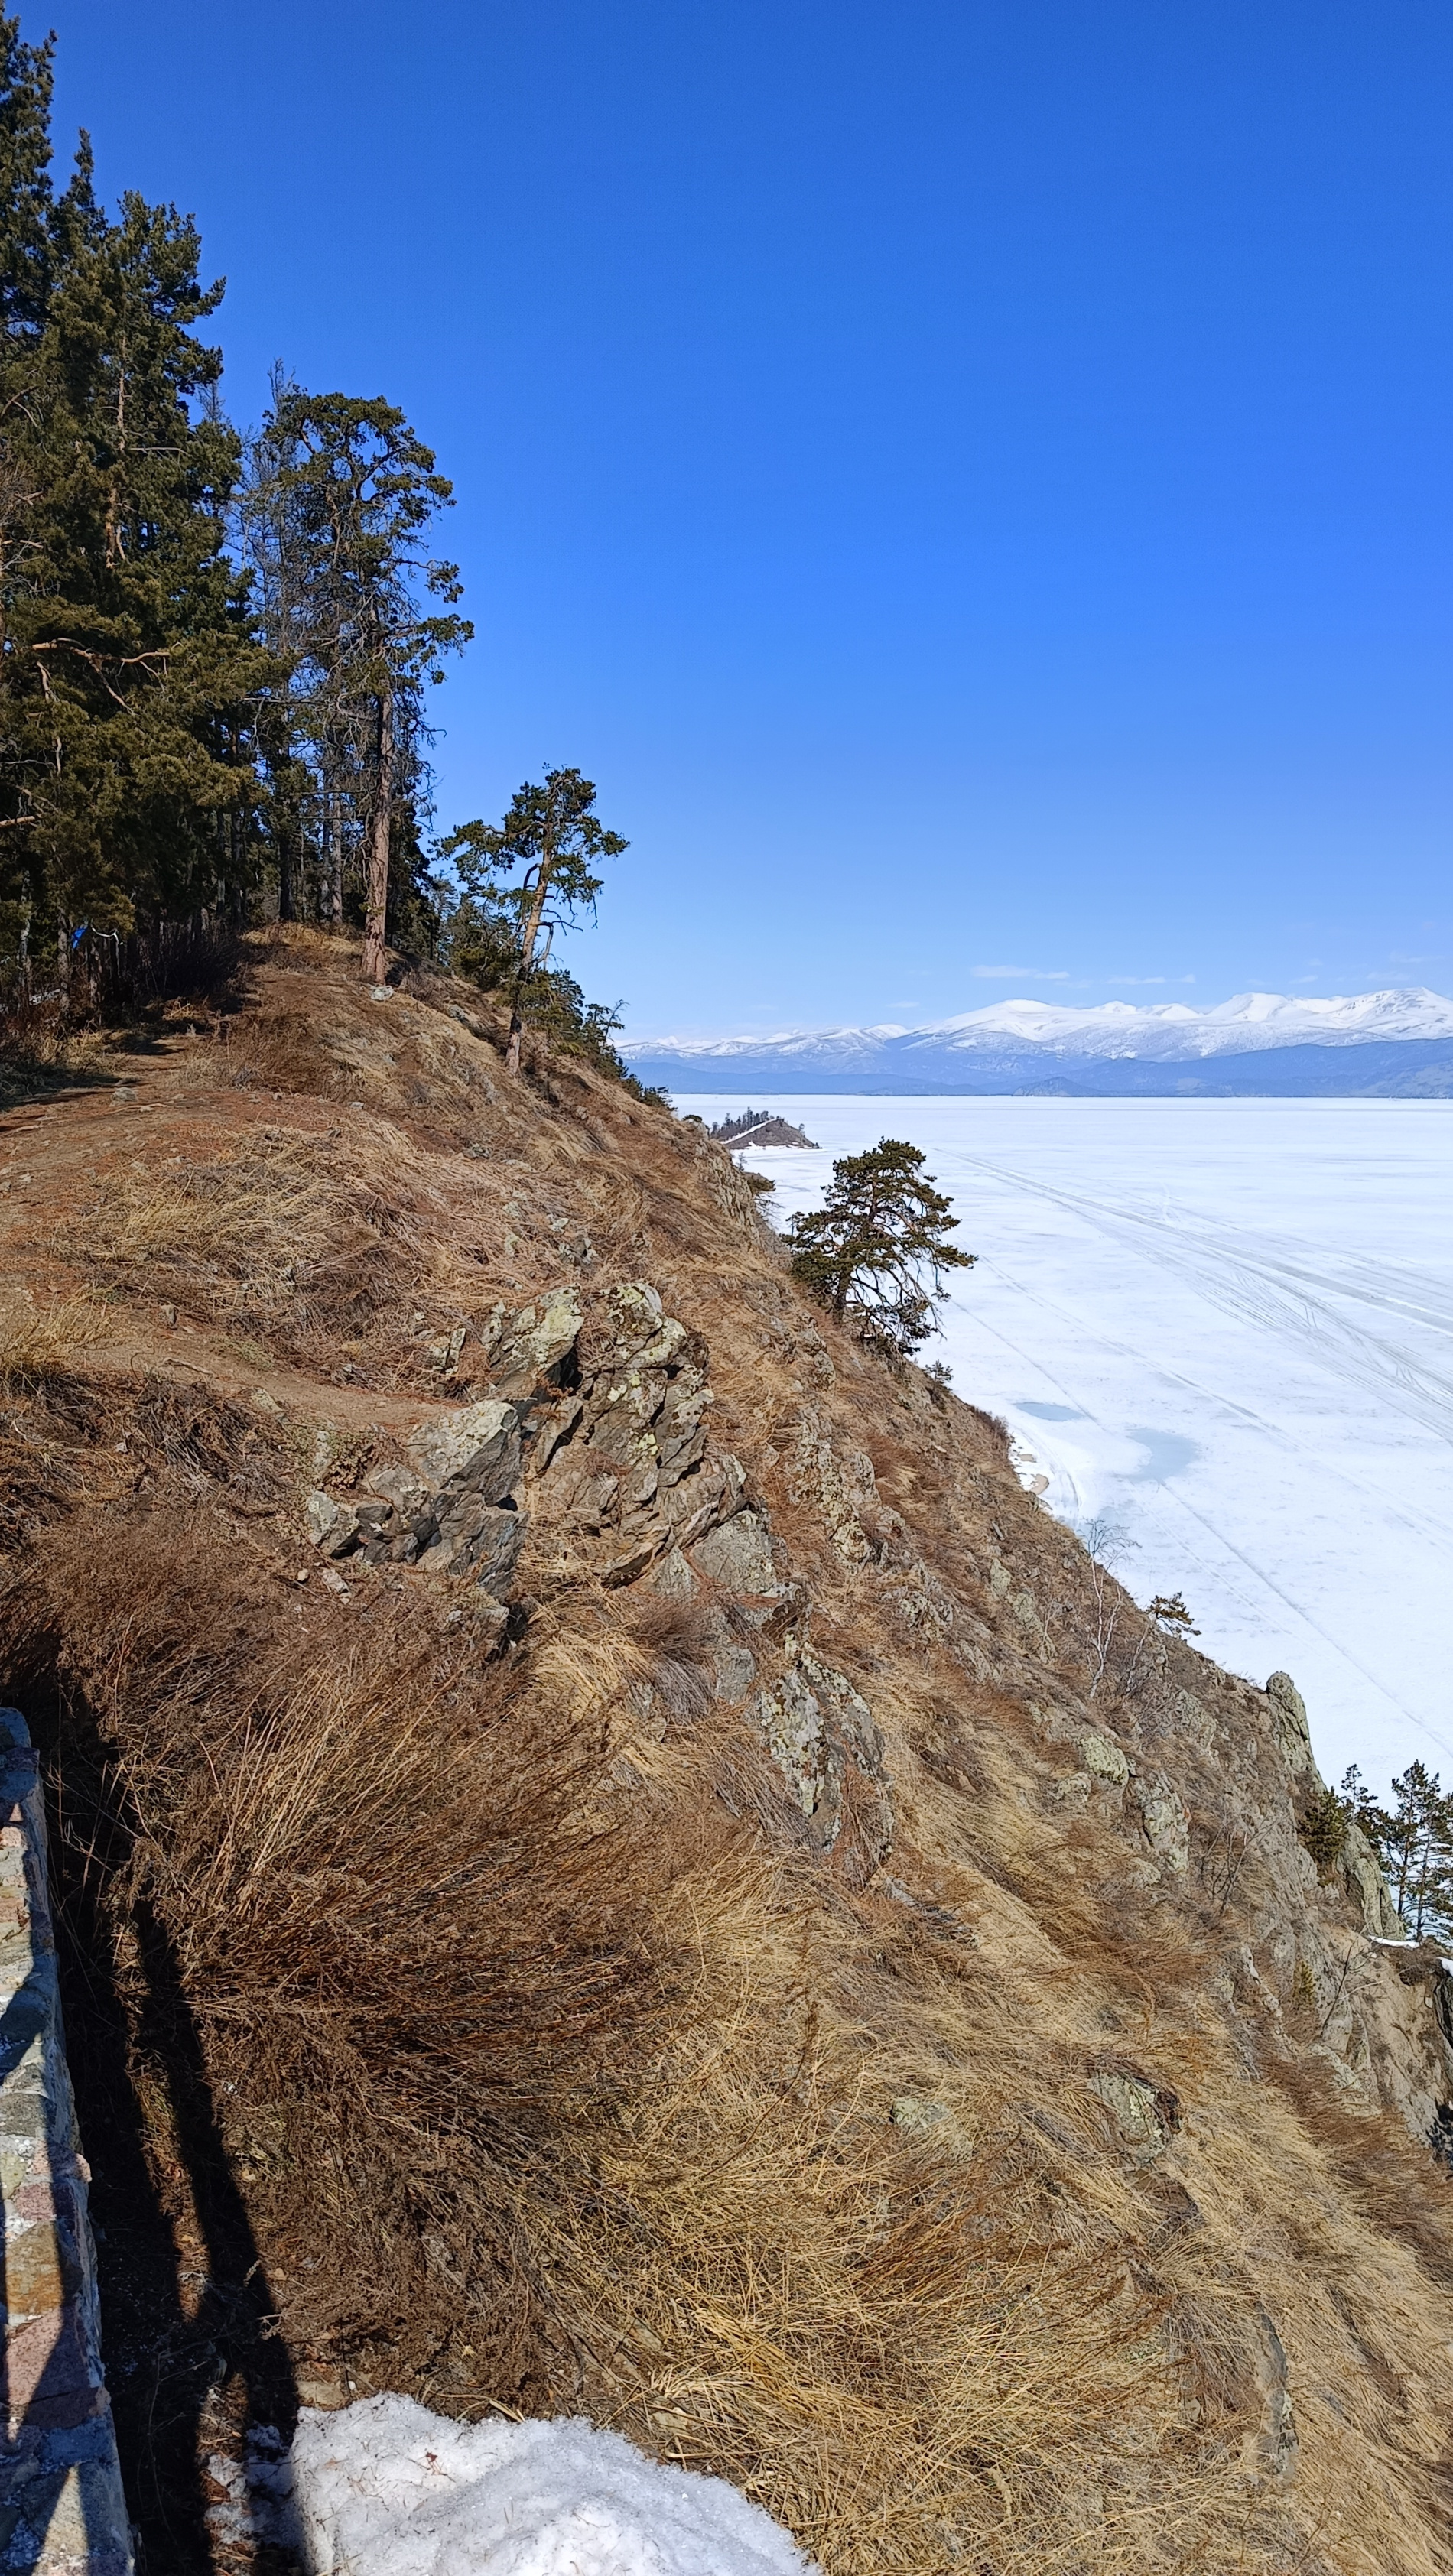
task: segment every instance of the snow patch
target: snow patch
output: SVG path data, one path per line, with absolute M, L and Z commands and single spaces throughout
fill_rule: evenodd
M 313 2576 L 816 2576 L 784 2530 L 723 2480 L 659 2465 L 622 2438 L 580 2419 L 463 2424 L 438 2416 L 406 2397 L 383 2394 L 336 2412 L 303 2411 L 292 2450 L 294 2504 Z

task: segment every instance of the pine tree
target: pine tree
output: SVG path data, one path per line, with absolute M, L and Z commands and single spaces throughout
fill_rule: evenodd
M 462 595 L 457 567 L 427 554 L 424 531 L 452 499 L 452 487 L 399 410 L 381 399 L 312 394 L 275 379 L 272 406 L 252 450 L 240 521 L 247 556 L 257 572 L 264 630 L 289 674 L 287 703 L 278 727 L 306 774 L 306 788 L 293 773 L 278 809 L 300 851 L 310 832 L 318 883 L 317 910 L 335 923 L 343 917 L 345 852 L 355 853 L 363 873 L 364 979 L 382 981 L 390 919 L 423 877 L 419 812 L 428 795 L 423 687 L 443 679 L 443 656 L 462 649 L 474 630 L 451 606 Z M 295 909 L 293 877 L 281 875 L 281 909 Z M 426 611 L 429 598 L 444 601 L 447 614 Z
M 513 933 L 514 963 L 507 1070 L 519 1074 L 526 991 L 546 966 L 554 930 L 594 905 L 604 879 L 592 871 L 601 859 L 620 856 L 630 845 L 621 835 L 602 826 L 595 812 L 596 787 L 576 769 L 546 769 L 541 783 L 523 782 L 499 827 L 476 822 L 462 826 L 440 845 L 439 857 L 453 867 L 484 920 L 508 921 Z
M 1365 1784 L 1359 1765 L 1350 1765 L 1344 1774 L 1336 1801 L 1347 1822 L 1359 1826 L 1387 1879 L 1404 1926 L 1415 1940 L 1429 1933 L 1445 1938 L 1453 1936 L 1453 1795 L 1443 1792 L 1439 1777 L 1416 1760 L 1392 1785 L 1393 1807 L 1382 1806 Z
M 936 1327 L 945 1271 L 971 1267 L 976 1257 L 949 1245 L 947 1235 L 958 1228 L 951 1201 L 924 1170 L 925 1155 L 907 1142 L 884 1138 L 870 1151 L 837 1160 L 822 1208 L 792 1219 L 793 1272 L 829 1304 L 839 1320 L 855 1320 L 862 1336 L 897 1357 L 907 1357 Z
M 254 707 L 269 668 L 255 641 L 224 535 L 240 447 L 214 401 L 221 357 L 191 330 L 217 308 L 222 287 L 201 284 L 198 234 L 189 219 L 127 194 L 113 220 L 96 204 L 84 137 L 70 186 L 54 201 L 50 186 L 49 47 L 25 48 L 15 20 L 0 20 L 0 508 L 4 553 L 0 600 L 0 854 L 6 906 L 23 952 L 33 924 L 51 923 L 63 958 L 76 921 L 123 931 L 142 914 L 186 914 L 239 894 L 255 861 Z

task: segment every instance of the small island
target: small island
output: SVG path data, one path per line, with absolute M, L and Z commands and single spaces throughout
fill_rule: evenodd
M 714 1138 L 733 1147 L 793 1147 L 818 1151 L 814 1142 L 802 1130 L 779 1116 L 748 1109 L 737 1116 L 712 1125 L 709 1131 Z

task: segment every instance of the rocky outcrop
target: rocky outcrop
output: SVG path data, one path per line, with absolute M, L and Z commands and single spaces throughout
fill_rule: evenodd
M 355 1497 L 316 1490 L 305 1502 L 308 1535 L 325 1556 L 336 1561 L 415 1563 L 426 1573 L 466 1578 L 496 1601 L 507 1596 L 532 1519 L 560 1565 L 615 1586 L 636 1580 L 669 1551 L 686 1547 L 736 1510 L 745 1482 L 736 1459 L 710 1448 L 705 1420 L 711 1401 L 705 1346 L 663 1310 L 659 1294 L 648 1283 L 628 1283 L 584 1305 L 574 1289 L 555 1291 L 522 1310 L 495 1309 L 480 1337 L 497 1393 L 431 1417 L 405 1439 L 403 1460 L 370 1466 Z
M 583 1578 L 697 1601 L 714 1697 L 744 1713 L 778 1781 L 776 1826 L 854 1886 L 865 1886 L 893 1852 L 894 1801 L 880 1729 L 858 1684 L 810 1644 L 811 1602 L 736 1456 L 712 1443 L 708 1350 L 639 1279 L 585 1297 L 573 1284 L 547 1289 L 522 1308 L 495 1307 L 475 1332 L 489 1390 L 420 1422 L 392 1457 L 370 1463 L 347 1494 L 319 1489 L 307 1498 L 307 1532 L 333 1568 L 394 1563 L 467 1584 L 500 1635 L 520 1590 Z M 1355 1824 L 1323 1880 L 1297 1837 L 1297 1823 L 1321 1795 L 1305 1705 L 1291 1676 L 1274 1672 L 1262 1693 L 1172 1656 L 1164 1638 L 1129 1604 L 1118 1671 L 1111 1656 L 1095 1684 L 1093 1726 L 1084 1699 L 1058 1675 L 1052 1609 L 992 1545 L 952 1586 L 928 1565 L 906 1520 L 880 1496 L 872 1458 L 846 1442 L 807 1390 L 778 1437 L 786 1495 L 814 1516 L 845 1581 L 871 1587 L 881 1608 L 912 1638 L 943 1643 L 973 1682 L 1017 1689 L 1042 1740 L 1072 1750 L 1074 1769 L 1045 1785 L 1048 1810 L 1091 1815 L 1122 1839 L 1121 1887 L 1191 1895 L 1217 1924 L 1244 1920 L 1243 1965 L 1215 1984 L 1233 2020 L 1249 2007 L 1270 2027 L 1298 2028 L 1347 2098 L 1389 2103 L 1443 2154 L 1453 2133 L 1453 1979 L 1404 1970 L 1393 1983 L 1377 1950 L 1402 1934 L 1374 1854 Z M 1349 1899 L 1362 1932 L 1341 1928 Z
M 853 1828 L 844 1873 L 850 1884 L 864 1885 L 892 1849 L 893 1809 L 882 1738 L 868 1704 L 844 1674 L 818 1660 L 803 1643 L 789 1637 L 787 1665 L 778 1679 L 757 1694 L 749 1709 L 804 1824 L 808 1845 L 822 1856 L 832 1852 L 849 1824 Z
M 659 1294 L 639 1281 L 610 1290 L 589 1306 L 572 1349 L 568 1382 L 540 1422 L 531 1470 L 531 1501 L 544 1533 L 554 1537 L 562 1555 L 612 1587 L 633 1581 L 672 1549 L 683 1549 L 737 1510 L 746 1480 L 736 1458 L 710 1447 L 706 1419 L 712 1401 L 704 1343 L 664 1312 Z

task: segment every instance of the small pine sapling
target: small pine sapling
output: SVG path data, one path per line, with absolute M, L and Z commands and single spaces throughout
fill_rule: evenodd
M 1178 1592 L 1170 1596 L 1156 1595 L 1149 1606 L 1149 1616 L 1169 1632 L 1184 1637 L 1200 1635 L 1181 1594 Z

